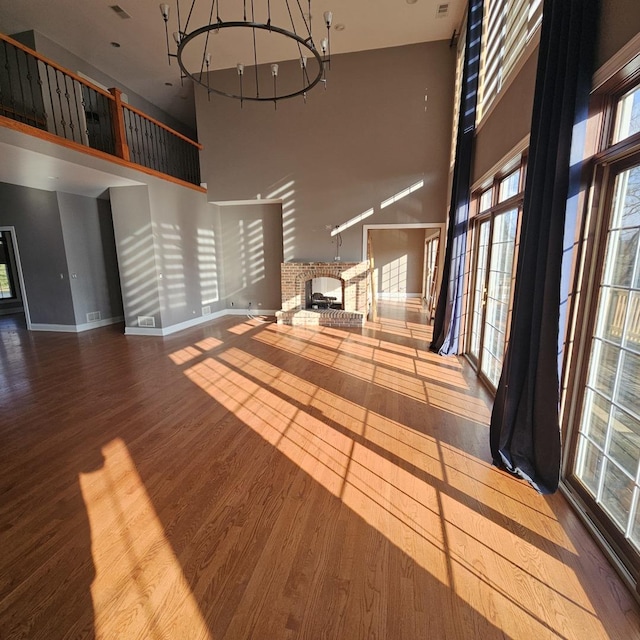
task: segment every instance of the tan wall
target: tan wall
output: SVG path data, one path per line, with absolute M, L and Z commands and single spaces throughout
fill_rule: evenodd
M 599 34 L 596 51 L 596 69 L 606 62 L 620 49 L 640 32 L 640 2 L 636 0 L 603 0 L 601 3 L 599 29 Z
M 478 180 L 497 163 L 501 161 L 530 132 L 538 52 L 537 48 L 527 60 L 521 70 L 508 87 L 498 96 L 498 100 L 484 120 L 480 124 L 476 134 L 472 183 Z
M 374 229 L 369 231 L 375 264 L 378 293 L 384 293 L 421 294 L 422 288 L 425 229 Z
M 453 98 L 454 52 L 446 41 L 334 56 L 326 91 L 318 87 L 309 93 L 306 105 L 300 97 L 280 102 L 276 111 L 271 104 L 245 103 L 241 110 L 239 102 L 212 95 L 208 102 L 205 90 L 196 90 L 198 130 L 205 147 L 202 157 L 202 174 L 212 201 L 241 200 L 272 196 L 283 197 L 284 260 L 332 260 L 337 255 L 328 230 L 372 209 L 374 214 L 366 219 L 366 224 L 389 223 L 439 222 L 445 220 Z M 341 260 L 361 260 L 361 222 L 342 233 Z M 422 180 L 425 186 L 382 209 L 381 202 Z M 425 88 L 429 97 L 425 110 Z

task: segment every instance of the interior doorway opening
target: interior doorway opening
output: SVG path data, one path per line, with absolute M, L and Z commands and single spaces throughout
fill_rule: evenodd
M 0 226 L 0 316 L 13 316 L 25 322 L 27 329 L 31 329 L 31 324 L 26 293 L 15 228 L 11 226 Z

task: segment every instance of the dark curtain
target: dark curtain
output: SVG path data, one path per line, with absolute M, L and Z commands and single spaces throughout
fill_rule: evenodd
M 564 223 L 570 182 L 572 130 L 575 123 L 586 114 L 597 27 L 598 0 L 545 0 L 532 120 L 530 149 L 524 197 L 522 226 L 509 343 L 491 417 L 490 440 L 494 463 L 526 479 L 541 493 L 551 493 L 557 490 L 560 476 L 561 450 L 559 412 L 558 334 Z
M 465 55 L 464 59 L 461 98 L 456 145 L 456 153 L 453 176 L 446 249 L 442 275 L 442 283 L 438 298 L 434 320 L 433 338 L 429 349 L 443 355 L 458 353 L 459 328 L 462 310 L 462 299 L 471 178 L 473 143 L 475 127 L 483 11 L 483 0 L 470 0 L 468 8 Z

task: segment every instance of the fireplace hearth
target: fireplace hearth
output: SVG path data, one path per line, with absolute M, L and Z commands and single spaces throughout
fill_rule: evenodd
M 278 324 L 300 326 L 362 327 L 366 319 L 367 311 L 367 292 L 368 264 L 364 262 L 288 262 L 281 264 L 282 309 L 276 313 Z M 323 287 L 328 285 L 326 279 L 335 279 L 338 291 L 333 290 L 329 293 L 314 290 L 314 281 L 319 281 Z

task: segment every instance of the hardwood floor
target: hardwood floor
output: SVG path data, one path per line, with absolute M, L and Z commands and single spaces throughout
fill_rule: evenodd
M 386 303 L 377 322 L 361 330 L 282 328 L 269 321 L 230 316 L 168 338 L 125 337 L 117 326 L 79 334 L 28 333 L 19 322 L 0 318 L 0 637 L 54 640 L 59 638 L 256 640 L 377 639 L 640 639 L 639 608 L 561 496 L 540 497 L 529 486 L 491 467 L 488 443 L 489 397 L 463 360 L 439 357 L 427 351 L 431 333 L 418 306 Z

